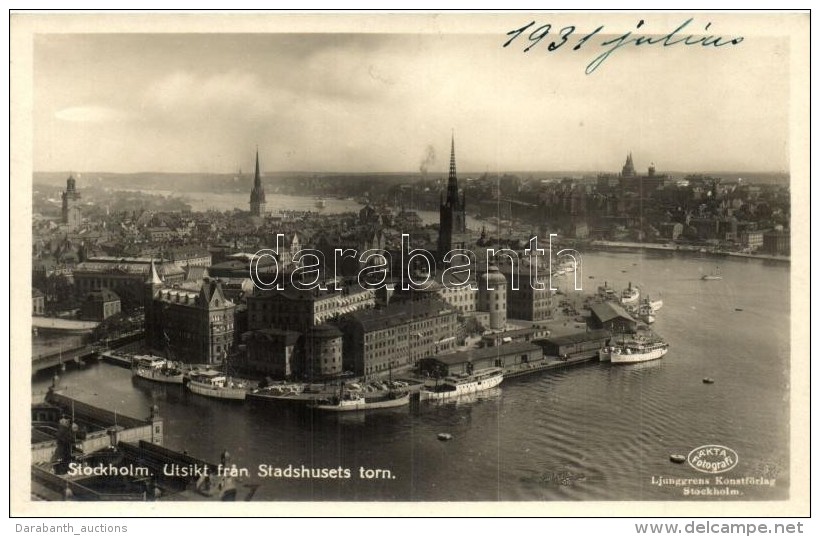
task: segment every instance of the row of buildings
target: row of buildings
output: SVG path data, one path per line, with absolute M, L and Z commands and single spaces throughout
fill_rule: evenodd
M 232 255 L 231 259 L 208 267 L 206 272 L 180 268 L 169 262 L 159 263 L 152 260 L 135 260 L 130 274 L 143 276 L 146 340 L 151 347 L 186 362 L 215 364 L 230 356 L 235 366 L 274 378 L 328 378 L 349 372 L 358 375 L 387 375 L 417 368 L 423 359 L 453 352 L 469 335 L 507 330 L 508 317 L 533 322 L 549 319 L 553 311 L 550 290 L 536 290 L 526 283 L 517 291 L 507 286 L 513 267 L 491 265 L 473 269 L 475 276 L 459 285 L 443 276 L 441 252 L 474 246 L 466 233 L 466 200 L 459 192 L 453 139 L 446 196 L 441 199 L 438 253 L 432 261 L 433 274 L 414 274 L 427 280 L 427 285 L 407 291 L 396 285 L 371 290 L 350 277 L 363 267 L 358 261 L 322 288 L 306 290 L 289 283 L 289 275 L 299 267 L 284 262 L 302 246 L 298 233 L 288 235 L 276 269 L 284 288 L 265 290 L 253 287 L 240 294 L 229 295 L 225 287 L 250 272 L 253 255 Z M 358 215 L 362 225 L 375 225 L 364 246 L 385 249 L 378 225 L 379 214 L 367 205 Z M 252 215 L 265 218 L 265 193 L 260 181 L 259 157 L 257 152 L 254 184 L 250 200 Z M 313 246 L 320 251 L 345 247 L 322 235 Z M 114 283 L 101 277 L 90 281 L 92 287 Z

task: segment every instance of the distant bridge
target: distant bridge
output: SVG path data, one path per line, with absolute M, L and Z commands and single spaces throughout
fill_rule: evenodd
M 47 369 L 71 362 L 78 362 L 93 355 L 102 348 L 99 343 L 84 345 L 37 356 L 32 356 L 32 374 Z M 107 348 L 112 349 L 120 347 L 139 340 L 144 337 L 144 331 L 131 332 L 114 339 L 109 339 Z

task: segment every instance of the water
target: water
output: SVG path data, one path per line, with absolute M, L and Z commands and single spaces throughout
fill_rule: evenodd
M 505 381 L 494 391 L 469 400 L 345 415 L 327 415 L 283 407 L 225 403 L 195 396 L 180 389 L 131 379 L 130 371 L 104 363 L 65 373 L 63 381 L 81 399 L 139 417 L 147 416 L 150 404 L 159 404 L 166 426 L 165 445 L 214 462 L 226 448 L 237 465 L 250 468 L 252 475 L 245 483 L 259 485 L 255 500 L 463 500 L 696 500 L 704 497 L 683 497 L 682 487 L 653 485 L 658 478 L 715 478 L 669 461 L 669 456 L 709 444 L 725 445 L 738 453 L 738 466 L 722 477 L 776 477 L 775 486 L 742 486 L 740 500 L 788 499 L 789 449 L 789 265 L 751 260 L 719 260 L 724 280 L 702 282 L 699 275 L 712 272 L 716 260 L 669 253 L 593 253 L 583 255 L 582 285 L 591 292 L 606 279 L 617 290 L 631 282 L 665 303 L 653 328 L 672 345 L 665 359 L 649 363 L 619 366 L 594 363 L 560 371 Z M 351 479 L 306 479 L 262 478 L 255 475 L 258 465 L 351 469 Z M 360 479 L 359 467 L 390 470 L 395 479 Z M 35 378 L 34 391 L 46 388 L 48 374 Z M 454 435 L 450 442 L 441 442 L 435 436 L 442 431 Z M 713 385 L 701 383 L 706 376 L 716 379 Z
M 309 196 L 297 196 L 278 194 L 268 194 L 266 201 L 266 209 L 271 215 L 278 216 L 282 210 L 303 212 L 313 212 L 323 214 L 337 214 L 351 212 L 357 213 L 364 205 L 352 199 L 324 198 L 325 206 L 320 209 L 316 207 L 317 199 Z M 121 189 L 182 198 L 185 202 L 189 204 L 194 212 L 202 212 L 210 210 L 225 211 L 231 211 L 235 209 L 248 210 L 249 206 L 249 193 L 182 192 L 159 190 L 131 189 Z M 427 211 L 420 210 L 415 211 L 424 225 L 438 224 L 440 215 L 435 211 Z M 487 223 L 468 215 L 466 219 L 467 227 L 472 230 L 480 230 L 482 225 Z

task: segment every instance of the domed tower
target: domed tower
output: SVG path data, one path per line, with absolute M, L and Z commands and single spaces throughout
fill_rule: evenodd
M 504 276 L 495 265 L 490 265 L 487 272 L 481 275 L 479 282 L 479 310 L 489 312 L 490 324 L 489 328 L 493 330 L 500 330 L 505 327 L 507 318 L 507 282 Z

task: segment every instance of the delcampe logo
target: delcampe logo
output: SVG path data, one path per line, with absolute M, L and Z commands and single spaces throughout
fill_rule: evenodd
M 696 470 L 706 473 L 715 474 L 727 472 L 736 466 L 738 462 L 738 454 L 730 448 L 719 445 L 705 445 L 694 449 L 688 454 L 687 461 L 690 466 Z

